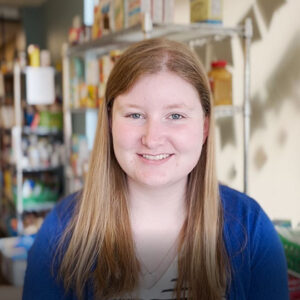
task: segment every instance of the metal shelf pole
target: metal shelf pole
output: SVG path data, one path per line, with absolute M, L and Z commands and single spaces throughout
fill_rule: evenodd
M 15 148 L 14 150 L 16 162 L 17 189 L 17 229 L 18 235 L 23 234 L 23 222 L 22 218 L 23 212 L 23 206 L 22 187 L 23 183 L 22 162 L 22 154 L 21 141 L 22 137 L 21 133 L 22 129 L 22 125 L 21 102 L 21 71 L 19 63 L 15 63 L 14 68 L 14 105 L 16 125 L 13 131 L 13 137 L 15 140 Z
M 72 124 L 70 106 L 70 59 L 67 53 L 68 51 L 68 45 L 64 43 L 62 52 L 63 62 L 63 99 L 64 131 L 64 143 L 66 151 L 64 174 L 65 192 L 69 193 L 69 168 L 71 153 L 71 146 L 72 128 Z
M 243 190 L 244 188 L 244 193 L 248 193 L 248 188 L 249 188 L 248 184 L 249 154 L 249 150 L 250 128 L 250 117 L 251 113 L 250 98 L 250 51 L 252 35 L 253 35 L 252 22 L 250 18 L 247 18 L 245 22 L 244 35 L 244 62 L 245 60 L 244 67 L 244 108 L 243 106 L 244 113 L 244 117 L 243 121 L 244 121 L 243 127 L 244 133 L 243 139 L 244 161 L 244 183 Z

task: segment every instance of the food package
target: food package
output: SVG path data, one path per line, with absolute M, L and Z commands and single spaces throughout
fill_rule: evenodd
M 197 22 L 217 23 L 221 23 L 222 21 L 222 0 L 190 0 L 190 19 L 192 23 Z

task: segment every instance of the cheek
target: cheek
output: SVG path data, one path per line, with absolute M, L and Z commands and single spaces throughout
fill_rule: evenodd
M 130 149 L 133 145 L 137 143 L 138 139 L 138 134 L 137 130 L 133 130 L 132 127 L 122 123 L 123 122 L 114 122 L 112 128 L 112 132 L 113 144 L 115 148 Z
M 203 127 L 198 124 L 192 124 L 192 125 L 182 128 L 177 128 L 175 138 L 176 136 L 176 141 L 177 147 L 179 147 L 182 151 L 189 152 L 189 153 L 194 152 L 198 153 L 201 151 L 203 142 Z

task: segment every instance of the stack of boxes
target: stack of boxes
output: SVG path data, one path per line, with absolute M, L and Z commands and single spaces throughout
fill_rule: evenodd
M 177 23 L 186 24 L 191 22 L 222 23 L 222 0 L 95 0 L 94 11 L 94 19 L 92 27 L 88 26 L 83 26 L 81 22 L 80 16 L 74 16 L 73 25 L 69 32 L 69 43 L 75 44 L 97 39 L 107 34 L 123 30 L 141 24 L 145 24 L 146 20 L 151 20 L 155 24 L 168 24 Z
M 142 23 L 145 14 L 149 14 L 153 23 L 166 24 L 174 22 L 174 0 L 126 0 L 128 1 L 120 0 L 101 0 L 94 6 L 94 22 L 92 30 L 92 38 L 95 39 L 99 38 L 105 34 L 116 31 L 119 31 Z

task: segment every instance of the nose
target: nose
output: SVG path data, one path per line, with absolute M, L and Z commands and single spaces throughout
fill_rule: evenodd
M 165 132 L 163 127 L 158 120 L 154 120 L 149 118 L 145 123 L 142 138 L 142 144 L 148 148 L 156 148 L 164 143 L 165 137 Z

